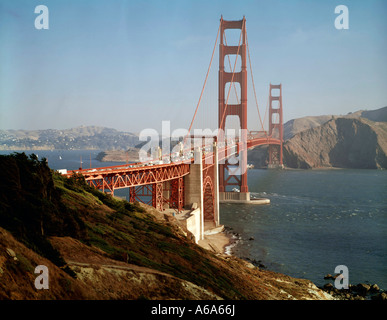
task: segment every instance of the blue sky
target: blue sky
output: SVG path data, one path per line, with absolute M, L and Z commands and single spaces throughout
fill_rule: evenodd
M 196 0 L 165 1 L 33 0 L 0 0 L 0 129 L 63 129 L 83 125 L 101 125 L 127 131 L 138 132 L 145 128 L 160 129 L 162 120 L 171 120 L 173 128 L 188 128 L 197 103 L 209 63 L 221 15 L 227 20 L 239 20 L 245 15 L 247 22 L 247 32 L 257 94 L 262 114 L 266 105 L 269 83 L 283 83 L 284 121 L 303 116 L 329 114 L 344 114 L 361 109 L 377 109 L 387 105 L 387 18 L 387 2 L 382 0 L 321 1 L 301 0 L 202 1 Z M 334 28 L 335 7 L 341 4 L 347 5 L 349 10 L 349 30 L 338 30 Z M 49 30 L 37 30 L 34 26 L 36 5 L 45 4 L 49 10 Z M 216 101 L 218 57 L 216 51 L 208 87 Z M 249 90 L 249 107 L 255 108 L 251 89 Z M 216 103 L 211 109 L 216 113 Z

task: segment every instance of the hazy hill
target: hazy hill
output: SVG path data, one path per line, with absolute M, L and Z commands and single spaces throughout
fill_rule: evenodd
M 320 116 L 310 116 L 301 118 L 293 119 L 289 121 L 284 124 L 284 139 L 285 141 L 289 139 L 298 133 L 309 129 L 317 127 L 332 119 L 332 115 L 324 115 Z
M 352 113 L 350 113 L 344 117 L 350 118 L 354 118 L 361 117 L 372 121 L 379 122 L 387 122 L 387 107 L 386 107 L 375 110 L 368 111 L 366 110 L 362 110 Z
M 284 124 L 284 164 L 289 167 L 296 168 L 334 167 L 355 168 L 387 168 L 385 159 L 387 152 L 387 107 L 368 111 L 363 110 L 339 116 L 329 115 L 306 117 L 291 120 Z M 258 167 L 263 167 L 267 166 L 268 156 L 267 147 L 263 146 L 249 151 L 248 156 L 248 161 Z
M 365 168 L 370 169 L 387 168 L 387 122 L 375 122 L 362 118 L 335 118 L 318 127 L 306 130 L 297 134 L 284 143 L 284 164 L 289 167 L 296 168 L 310 168 L 329 167 L 352 168 Z
M 368 119 L 372 121 L 379 122 L 387 122 L 387 107 L 386 107 L 375 110 L 368 111 L 366 110 L 362 110 L 346 114 L 348 115 L 332 115 L 310 116 L 304 117 L 290 120 L 284 124 L 284 139 L 285 141 L 291 138 L 296 134 L 305 130 L 317 127 L 336 117 L 345 118 L 363 118 Z
M 74 128 L 61 130 L 54 129 L 40 130 L 0 130 L 0 150 L 39 150 L 59 149 L 63 150 L 96 149 L 102 150 L 109 149 L 123 149 L 125 150 L 138 144 L 138 136 L 132 133 L 124 132 L 109 128 L 94 126 L 83 126 Z

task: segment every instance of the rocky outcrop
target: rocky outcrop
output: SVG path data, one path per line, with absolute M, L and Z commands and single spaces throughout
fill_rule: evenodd
M 267 145 L 263 145 L 254 148 L 250 150 L 248 150 L 248 163 L 254 165 L 254 168 L 266 168 L 268 163 L 269 157 L 268 151 L 268 147 Z
M 378 109 L 374 110 L 361 110 L 354 112 L 350 112 L 345 115 L 330 115 L 312 116 L 308 116 L 290 120 L 284 124 L 284 141 L 291 139 L 295 135 L 300 132 L 320 126 L 332 119 L 337 118 L 346 118 L 350 119 L 361 118 L 370 120 L 376 122 L 387 122 L 387 107 Z
M 316 168 L 329 167 L 352 168 L 365 168 L 370 169 L 387 168 L 387 123 L 383 122 L 375 122 L 360 118 L 335 118 L 320 126 L 300 132 L 284 143 L 284 162 L 287 167 L 296 168 Z
M 99 153 L 96 157 L 96 159 L 102 162 L 134 162 L 139 162 L 139 153 L 140 149 L 132 147 L 133 148 L 128 148 L 126 151 L 122 150 L 115 150 L 103 151 Z
M 331 115 L 323 115 L 321 116 L 311 116 L 294 119 L 293 119 L 289 121 L 284 124 L 284 139 L 285 141 L 291 138 L 298 133 L 306 130 L 320 126 L 333 118 L 333 116 Z
M 331 283 L 327 283 L 322 287 L 322 291 L 323 290 L 339 300 L 387 300 L 387 295 L 385 291 L 380 289 L 377 284 L 368 285 L 368 284 L 361 283 L 354 285 L 349 284 L 347 289 L 338 289 Z M 324 279 L 335 279 L 338 275 L 329 278 L 324 276 Z
M 297 168 L 334 167 L 359 168 L 385 168 L 387 145 L 387 107 L 374 110 L 362 110 L 338 116 L 331 115 L 309 116 L 290 120 L 284 124 L 284 162 L 288 167 Z M 257 168 L 266 168 L 269 160 L 267 145 L 263 145 L 248 151 L 248 162 L 252 164 Z

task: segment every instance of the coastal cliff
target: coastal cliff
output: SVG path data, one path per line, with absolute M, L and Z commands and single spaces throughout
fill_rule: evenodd
M 284 161 L 286 166 L 292 168 L 322 168 L 326 167 L 355 168 L 374 169 L 387 168 L 387 123 L 383 122 L 375 122 L 362 118 L 334 118 L 321 125 L 298 133 L 284 143 Z
M 102 162 L 125 162 L 129 163 L 134 162 L 139 162 L 139 153 L 140 149 L 132 147 L 131 147 L 126 150 L 112 150 L 99 152 L 97 156 L 96 155 L 96 160 L 98 160 Z
M 387 169 L 387 106 L 376 110 L 366 111 L 362 110 L 344 115 L 336 116 L 330 115 L 306 117 L 291 120 L 284 124 L 284 135 L 283 158 L 286 167 L 307 169 L 314 168 L 326 168 L 337 167 L 342 168 Z M 267 167 L 268 155 L 267 146 L 260 146 L 248 151 L 248 162 L 254 164 L 256 168 Z

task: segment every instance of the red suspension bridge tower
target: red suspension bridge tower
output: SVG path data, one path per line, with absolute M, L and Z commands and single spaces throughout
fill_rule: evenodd
M 218 102 L 219 108 L 218 114 L 219 118 L 218 127 L 225 133 L 226 118 L 233 115 L 239 117 L 241 132 L 240 140 L 247 141 L 247 65 L 246 30 L 246 22 L 245 17 L 239 21 L 225 21 L 222 16 L 220 24 L 219 65 L 219 91 Z M 247 176 L 247 148 L 239 149 L 239 166 L 242 173 L 239 176 L 232 174 L 231 165 L 227 158 L 224 164 L 219 164 L 219 192 L 226 192 L 226 186 L 235 186 L 239 187 L 241 193 L 248 193 Z M 241 32 L 238 46 L 231 46 L 224 44 L 224 32 L 228 29 L 240 29 Z M 232 72 L 225 72 L 224 63 L 226 55 L 236 55 L 236 59 L 241 58 L 241 71 L 235 72 L 236 62 Z M 241 98 L 238 104 L 228 104 L 231 87 L 236 81 L 240 84 L 241 94 Z M 228 82 L 230 85 L 227 95 L 225 89 Z
M 269 136 L 277 136 L 280 141 L 280 145 L 269 144 L 269 167 L 278 167 L 283 166 L 283 123 L 282 100 L 282 84 L 276 85 L 270 84 L 269 105 Z M 273 90 L 278 90 L 277 94 L 273 96 Z

